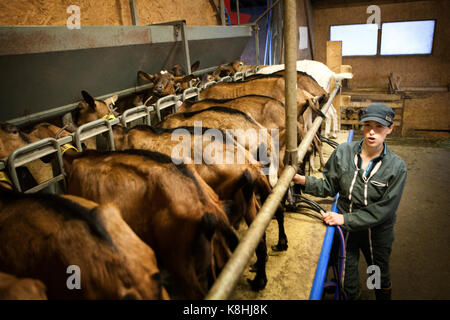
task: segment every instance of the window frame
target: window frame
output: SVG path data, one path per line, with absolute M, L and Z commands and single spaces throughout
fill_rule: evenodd
M 388 21 L 380 22 L 380 26 L 377 32 L 377 53 L 374 55 L 347 55 L 342 57 L 348 58 L 347 57 L 353 58 L 366 57 L 400 57 L 429 56 L 433 55 L 435 47 L 435 39 L 437 28 L 437 19 L 421 19 L 417 20 L 408 20 L 392 21 Z M 403 54 L 381 54 L 381 45 L 382 31 L 382 27 L 384 23 L 410 22 L 419 22 L 422 21 L 434 21 L 434 26 L 432 42 L 431 51 L 430 53 L 425 53 Z M 352 24 L 337 24 L 329 26 L 329 31 L 328 38 L 331 42 L 331 27 L 339 26 L 362 25 L 357 23 Z
M 434 51 L 435 42 L 435 38 L 437 21 L 436 19 L 421 19 L 419 20 L 395 21 L 390 21 L 382 22 L 381 25 L 380 32 L 379 41 L 380 47 L 379 45 L 378 52 L 380 57 L 401 56 L 425 56 L 432 55 Z M 412 22 L 423 22 L 426 21 L 433 21 L 434 25 L 432 41 L 431 49 L 430 53 L 414 53 L 410 54 L 406 53 L 386 54 L 382 54 L 381 51 L 381 44 L 383 28 L 383 24 L 387 23 L 391 23 Z
M 371 55 L 342 55 L 342 57 L 374 57 L 378 55 L 379 53 L 379 40 L 380 42 L 379 28 L 377 28 L 377 36 L 376 53 Z M 331 27 L 348 26 L 362 25 L 366 25 L 366 23 L 356 23 L 352 24 L 329 25 L 329 34 L 328 39 L 330 39 L 329 41 L 334 41 L 333 40 L 331 40 L 331 36 Z M 338 41 L 343 41 L 341 40 L 335 40 Z

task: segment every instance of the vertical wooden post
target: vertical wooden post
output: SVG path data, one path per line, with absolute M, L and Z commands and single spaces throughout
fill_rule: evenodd
M 341 73 L 342 57 L 342 41 L 327 41 L 326 60 L 326 64 L 330 70 L 336 73 Z M 338 118 L 338 127 L 340 131 L 341 125 L 341 95 L 337 94 L 333 102 L 334 107 Z M 334 83 L 330 89 L 330 92 L 334 86 Z
M 219 4 L 220 12 L 221 23 L 222 25 L 226 25 L 225 12 L 225 7 L 224 0 L 219 0 Z

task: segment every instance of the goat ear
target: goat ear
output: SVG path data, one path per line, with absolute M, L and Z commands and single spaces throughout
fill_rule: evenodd
M 112 104 L 114 104 L 118 99 L 118 95 L 116 94 L 112 96 L 105 100 L 105 102 L 107 105 Z
M 89 93 L 84 90 L 81 91 L 84 100 L 88 103 L 88 105 L 94 109 L 95 111 L 96 107 L 95 101 L 94 99 Z
M 196 78 L 196 76 L 195 76 L 191 74 L 191 75 L 186 76 L 182 77 L 175 77 L 175 82 L 178 83 L 188 82 Z
M 138 71 L 138 76 L 142 79 L 144 80 L 153 82 L 154 76 L 145 72 L 141 71 Z
M 191 72 L 193 72 L 197 70 L 198 70 L 198 69 L 200 65 L 200 61 L 198 61 L 194 62 L 191 66 Z
M 180 76 L 182 75 L 181 66 L 180 64 L 175 64 L 172 68 L 172 70 L 171 68 L 173 74 L 176 76 Z
M 212 73 L 212 74 L 214 78 L 218 77 L 220 74 L 222 69 L 219 67 Z

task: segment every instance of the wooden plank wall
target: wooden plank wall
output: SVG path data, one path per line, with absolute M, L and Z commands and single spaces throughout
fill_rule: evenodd
M 2 0 L 0 3 L 0 25 L 25 25 L 58 26 L 66 25 L 66 22 L 70 15 L 66 9 L 71 5 L 76 5 L 80 7 L 81 25 L 92 26 L 133 25 L 131 15 L 129 0 L 105 0 L 101 1 L 93 0 L 18 0 L 10 1 Z M 210 0 L 198 0 L 194 1 L 176 0 L 169 1 L 161 0 L 137 0 L 136 4 L 139 25 L 145 25 L 178 20 L 186 20 L 186 25 L 219 25 L 218 15 L 213 6 Z

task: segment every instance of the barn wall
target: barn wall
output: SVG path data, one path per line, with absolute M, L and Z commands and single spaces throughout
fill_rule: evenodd
M 448 54 L 450 34 L 448 29 L 450 17 L 448 15 L 450 8 L 448 1 L 420 1 L 392 4 L 380 4 L 381 14 L 381 22 L 433 19 L 437 19 L 433 51 L 431 55 L 401 56 L 350 57 L 343 57 L 343 64 L 353 65 L 354 79 L 349 82 L 350 87 L 369 87 L 388 88 L 388 77 L 390 72 L 401 77 L 401 86 L 433 86 L 448 85 L 450 77 L 449 73 L 440 71 L 450 69 L 450 61 Z M 366 12 L 367 5 L 336 8 L 314 10 L 315 50 L 315 59 L 322 62 L 326 60 L 326 42 L 329 38 L 330 25 L 353 24 L 365 23 L 369 16 Z M 370 3 L 376 4 L 376 0 Z
M 81 15 L 81 25 L 91 26 L 122 25 L 132 25 L 131 12 L 128 0 L 16 0 L 12 1 L 4 0 L 0 0 L 0 25 L 26 25 L 57 26 L 66 25 L 66 21 L 70 15 L 66 10 L 71 5 L 76 5 L 80 7 Z M 136 3 L 138 14 L 139 25 L 145 25 L 177 20 L 186 20 L 186 25 L 218 25 L 217 14 L 213 8 L 209 0 L 198 0 L 194 1 L 176 0 L 169 1 L 163 0 L 137 0 Z
M 436 24 L 432 55 L 392 56 L 358 57 L 343 57 L 342 63 L 353 66 L 354 78 L 347 83 L 350 88 L 378 88 L 382 90 L 387 90 L 389 85 L 388 78 L 390 73 L 400 77 L 400 87 L 433 87 L 448 86 L 450 78 L 450 61 L 448 52 L 450 39 L 449 26 L 450 2 L 443 0 L 436 1 L 416 1 L 397 3 L 378 3 L 381 10 L 381 22 L 433 19 L 436 19 Z M 449 136 L 450 124 L 447 93 L 429 93 L 424 97 L 413 94 L 410 99 L 405 100 L 404 118 L 402 131 L 403 135 Z M 314 8 L 314 30 L 315 34 L 314 43 L 314 59 L 322 62 L 326 62 L 326 42 L 329 38 L 330 25 L 355 24 L 365 23 L 370 15 L 366 13 L 368 4 L 327 8 Z M 423 109 L 426 104 L 427 113 L 424 117 Z M 369 4 L 377 4 L 376 0 Z
M 309 31 L 308 38 L 308 47 L 305 49 L 297 49 L 297 60 L 308 59 L 312 59 L 313 50 L 312 49 L 314 43 L 313 40 L 313 17 L 311 1 L 309 0 L 296 0 L 296 7 L 297 29 L 298 42 L 300 36 L 298 32 L 299 27 L 308 27 Z M 264 64 L 264 55 L 266 43 L 267 26 L 266 24 L 267 16 L 259 21 L 259 42 L 260 64 Z M 252 65 L 256 64 L 256 54 L 254 37 L 252 37 L 241 57 L 241 61 Z M 254 21 L 265 11 L 266 7 L 257 7 L 252 13 L 252 17 L 250 18 L 250 22 Z M 278 13 L 275 7 L 272 12 L 278 21 Z M 284 63 L 284 54 L 281 50 L 281 58 L 280 63 Z M 278 44 L 274 40 L 272 44 L 274 47 Z M 273 55 L 279 56 L 279 50 Z M 278 59 L 271 64 L 279 63 Z M 282 20 L 281 24 L 283 24 Z

